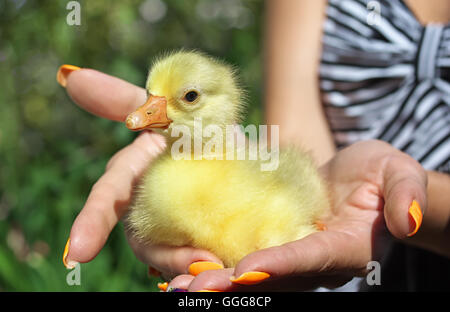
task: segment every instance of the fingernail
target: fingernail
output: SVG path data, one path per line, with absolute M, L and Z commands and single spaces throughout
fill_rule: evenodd
M 412 204 L 410 206 L 408 211 L 412 225 L 413 229 L 407 236 L 410 237 L 416 234 L 420 227 L 422 223 L 423 215 L 420 206 L 416 200 L 413 200 Z
M 148 274 L 151 278 L 151 276 L 159 277 L 161 274 L 162 273 L 152 267 L 150 265 L 148 268 Z
M 81 68 L 77 66 L 65 64 L 65 65 L 60 66 L 57 73 L 56 78 L 57 81 L 61 86 L 66 87 L 67 83 L 67 78 L 70 73 L 74 71 L 80 70 Z
M 211 270 L 223 269 L 224 267 L 220 264 L 214 262 L 204 261 L 197 261 L 199 262 L 194 262 L 189 266 L 188 271 L 190 275 L 196 276 L 202 272 L 206 271 Z
M 224 291 L 216 290 L 211 290 L 204 289 L 196 291 L 197 292 L 222 292 Z
M 75 268 L 78 263 L 78 262 L 66 259 L 69 252 L 70 242 L 70 236 L 66 244 L 64 249 L 63 256 L 62 260 L 64 265 L 67 269 L 71 269 Z
M 167 291 L 168 286 L 168 282 L 163 282 L 165 283 L 158 283 L 157 286 L 160 290 L 165 292 L 166 291 Z
M 250 272 L 246 272 L 239 276 L 237 279 L 233 276 L 230 277 L 231 282 L 244 285 L 250 285 L 257 284 L 265 280 L 270 277 L 270 274 L 263 272 L 252 271 Z

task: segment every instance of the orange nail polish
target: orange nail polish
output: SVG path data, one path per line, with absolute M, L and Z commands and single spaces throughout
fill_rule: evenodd
M 67 256 L 69 251 L 70 243 L 70 236 L 65 246 L 62 259 L 64 266 L 68 269 L 72 269 L 79 263 L 75 261 L 67 261 Z
M 224 267 L 220 264 L 212 262 L 206 261 L 199 261 L 191 264 L 188 269 L 189 274 L 196 276 L 202 272 L 210 270 L 214 270 L 223 269 Z
M 162 283 L 158 283 L 157 286 L 160 290 L 165 291 L 166 291 L 168 287 L 168 283 L 166 282 Z
M 234 276 L 230 277 L 231 282 L 244 285 L 250 285 L 257 284 L 265 280 L 270 277 L 270 274 L 263 272 L 251 271 L 253 272 L 247 272 L 236 278 Z
M 63 254 L 63 258 L 62 259 L 63 263 L 66 267 L 67 268 L 66 258 L 69 250 L 70 238 L 70 236 L 66 243 Z
M 410 205 L 408 213 L 409 213 L 410 219 L 414 225 L 414 230 L 406 236 L 410 237 L 416 234 L 420 227 L 422 223 L 423 215 L 420 206 L 417 201 L 413 200 L 412 204 Z
M 67 83 L 67 77 L 71 72 L 76 71 L 81 69 L 80 67 L 66 64 L 59 67 L 56 77 L 57 82 L 61 85 L 61 86 L 66 87 Z

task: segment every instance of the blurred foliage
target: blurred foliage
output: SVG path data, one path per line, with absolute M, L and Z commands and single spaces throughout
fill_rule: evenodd
M 261 25 L 262 1 L 226 0 L 154 0 L 78 1 L 81 5 L 81 25 L 69 26 L 66 21 L 68 1 L 40 0 L 0 0 L 0 291 L 143 291 L 156 290 L 157 279 L 148 279 L 146 266 L 136 259 L 126 241 L 121 223 L 114 229 L 105 247 L 93 261 L 81 266 L 81 286 L 68 286 L 66 282 L 67 271 L 62 264 L 61 257 L 73 221 L 83 206 L 92 185 L 101 175 L 109 158 L 136 136 L 119 123 L 101 119 L 79 109 L 56 82 L 55 75 L 59 66 L 66 63 L 99 70 L 143 86 L 151 59 L 164 51 L 182 48 L 195 48 L 222 58 L 240 68 L 243 83 L 248 88 L 250 104 L 248 122 L 259 124 L 261 117 Z

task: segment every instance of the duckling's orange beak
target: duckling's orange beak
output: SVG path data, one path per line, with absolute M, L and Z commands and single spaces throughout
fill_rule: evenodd
M 137 131 L 149 128 L 154 128 L 167 129 L 172 121 L 167 116 L 167 102 L 165 97 L 159 96 L 150 95 L 145 103 L 141 106 L 134 112 L 128 115 L 126 119 L 126 126 L 131 130 Z

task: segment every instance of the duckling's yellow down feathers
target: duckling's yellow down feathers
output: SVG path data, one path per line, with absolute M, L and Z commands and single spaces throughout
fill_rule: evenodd
M 138 238 L 152 244 L 165 244 L 179 246 L 187 245 L 208 250 L 217 255 L 227 267 L 233 267 L 243 256 L 260 249 L 278 245 L 301 238 L 317 230 L 315 223 L 328 205 L 325 187 L 321 181 L 309 157 L 291 150 L 282 152 L 280 156 L 280 167 L 275 171 L 260 172 L 259 161 L 217 160 L 173 160 L 169 153 L 165 153 L 152 164 L 138 190 L 137 198 L 129 216 L 129 220 Z
M 315 224 L 328 206 L 326 188 L 309 156 L 293 148 L 279 152 L 279 168 L 273 171 L 261 171 L 261 162 L 256 160 L 176 160 L 171 156 L 172 134 L 175 125 L 182 125 L 192 130 L 195 124 L 194 118 L 201 118 L 204 127 L 215 124 L 222 128 L 239 122 L 243 105 L 239 97 L 242 93 L 229 66 L 197 52 L 177 52 L 157 61 L 150 72 L 146 88 L 149 94 L 149 100 L 127 118 L 127 124 L 134 129 L 152 128 L 166 137 L 168 146 L 165 151 L 151 164 L 137 188 L 136 195 L 127 219 L 129 227 L 136 237 L 151 244 L 186 245 L 209 250 L 221 258 L 226 266 L 232 267 L 244 256 L 256 250 L 281 244 L 301 238 L 317 230 Z

